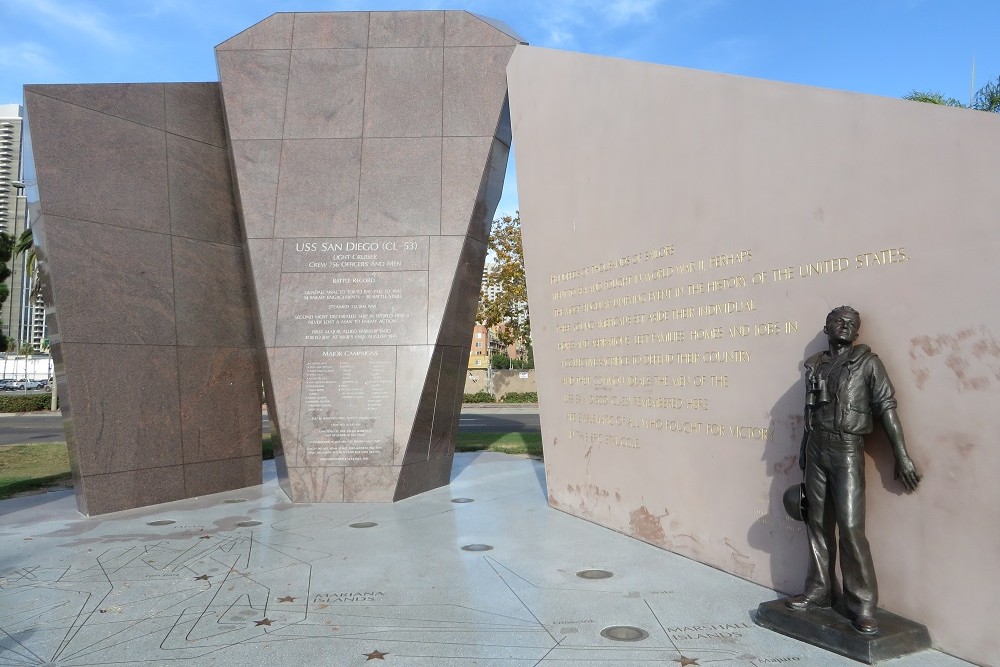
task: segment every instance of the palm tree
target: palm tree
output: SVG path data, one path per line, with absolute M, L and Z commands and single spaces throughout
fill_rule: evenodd
M 941 93 L 933 91 L 921 91 L 913 90 L 902 98 L 908 100 L 941 105 L 960 107 L 989 112 L 1000 113 L 1000 75 L 989 82 L 977 91 L 971 104 L 967 106 L 954 98 L 946 97 Z
M 36 299 L 41 290 L 41 282 L 37 270 L 37 257 L 31 228 L 27 228 L 21 233 L 13 247 L 13 251 L 15 258 L 25 252 L 26 255 L 25 271 L 30 275 L 32 288 L 30 294 L 32 300 Z

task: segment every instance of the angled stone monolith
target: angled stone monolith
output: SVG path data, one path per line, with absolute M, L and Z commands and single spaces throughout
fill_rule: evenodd
M 270 412 L 282 445 L 277 459 L 282 487 L 297 502 L 393 501 L 448 483 L 469 344 L 492 216 L 499 198 L 510 142 L 505 66 L 520 39 L 494 22 L 460 11 L 276 14 L 218 46 L 216 52 L 237 191 L 267 371 Z
M 25 94 L 37 188 L 32 205 L 32 227 L 42 273 L 52 351 L 78 505 L 82 513 L 94 515 L 228 490 L 261 483 L 260 375 L 242 247 L 234 203 L 218 83 L 184 84 L 102 84 L 26 86 Z

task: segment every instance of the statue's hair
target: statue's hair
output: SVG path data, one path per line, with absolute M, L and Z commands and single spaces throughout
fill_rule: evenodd
M 826 318 L 826 322 L 829 323 L 834 316 L 839 313 L 848 313 L 852 315 L 857 319 L 859 327 L 860 329 L 861 319 L 860 313 L 852 307 L 847 305 L 843 305 L 835 308 L 829 312 Z

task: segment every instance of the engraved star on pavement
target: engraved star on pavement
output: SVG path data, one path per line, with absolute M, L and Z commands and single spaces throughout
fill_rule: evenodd
M 699 665 L 698 659 L 689 658 L 685 656 L 681 655 L 680 659 L 675 659 L 674 662 L 680 663 L 681 667 L 692 665 Z
M 255 626 L 270 626 L 272 625 L 272 621 L 266 617 L 258 621 L 255 621 Z
M 290 596 L 279 597 L 278 600 L 279 603 L 290 602 L 294 602 L 296 598 L 292 596 L 288 595 Z
M 388 655 L 388 653 L 375 650 L 373 652 L 366 654 L 362 654 L 366 656 L 366 661 L 377 660 L 385 660 L 384 656 Z

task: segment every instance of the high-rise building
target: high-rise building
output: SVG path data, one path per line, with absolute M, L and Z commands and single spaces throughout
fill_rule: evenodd
M 22 126 L 23 122 L 22 107 L 18 104 L 1 104 L 0 109 L 0 231 L 10 234 L 16 240 L 29 224 L 23 178 Z M 31 299 L 31 276 L 25 271 L 26 257 L 20 256 L 12 259 L 12 274 L 8 280 L 9 294 L 0 314 L 2 325 L 0 332 L 19 345 L 29 342 L 37 351 L 42 348 L 46 339 L 44 305 L 40 298 Z

